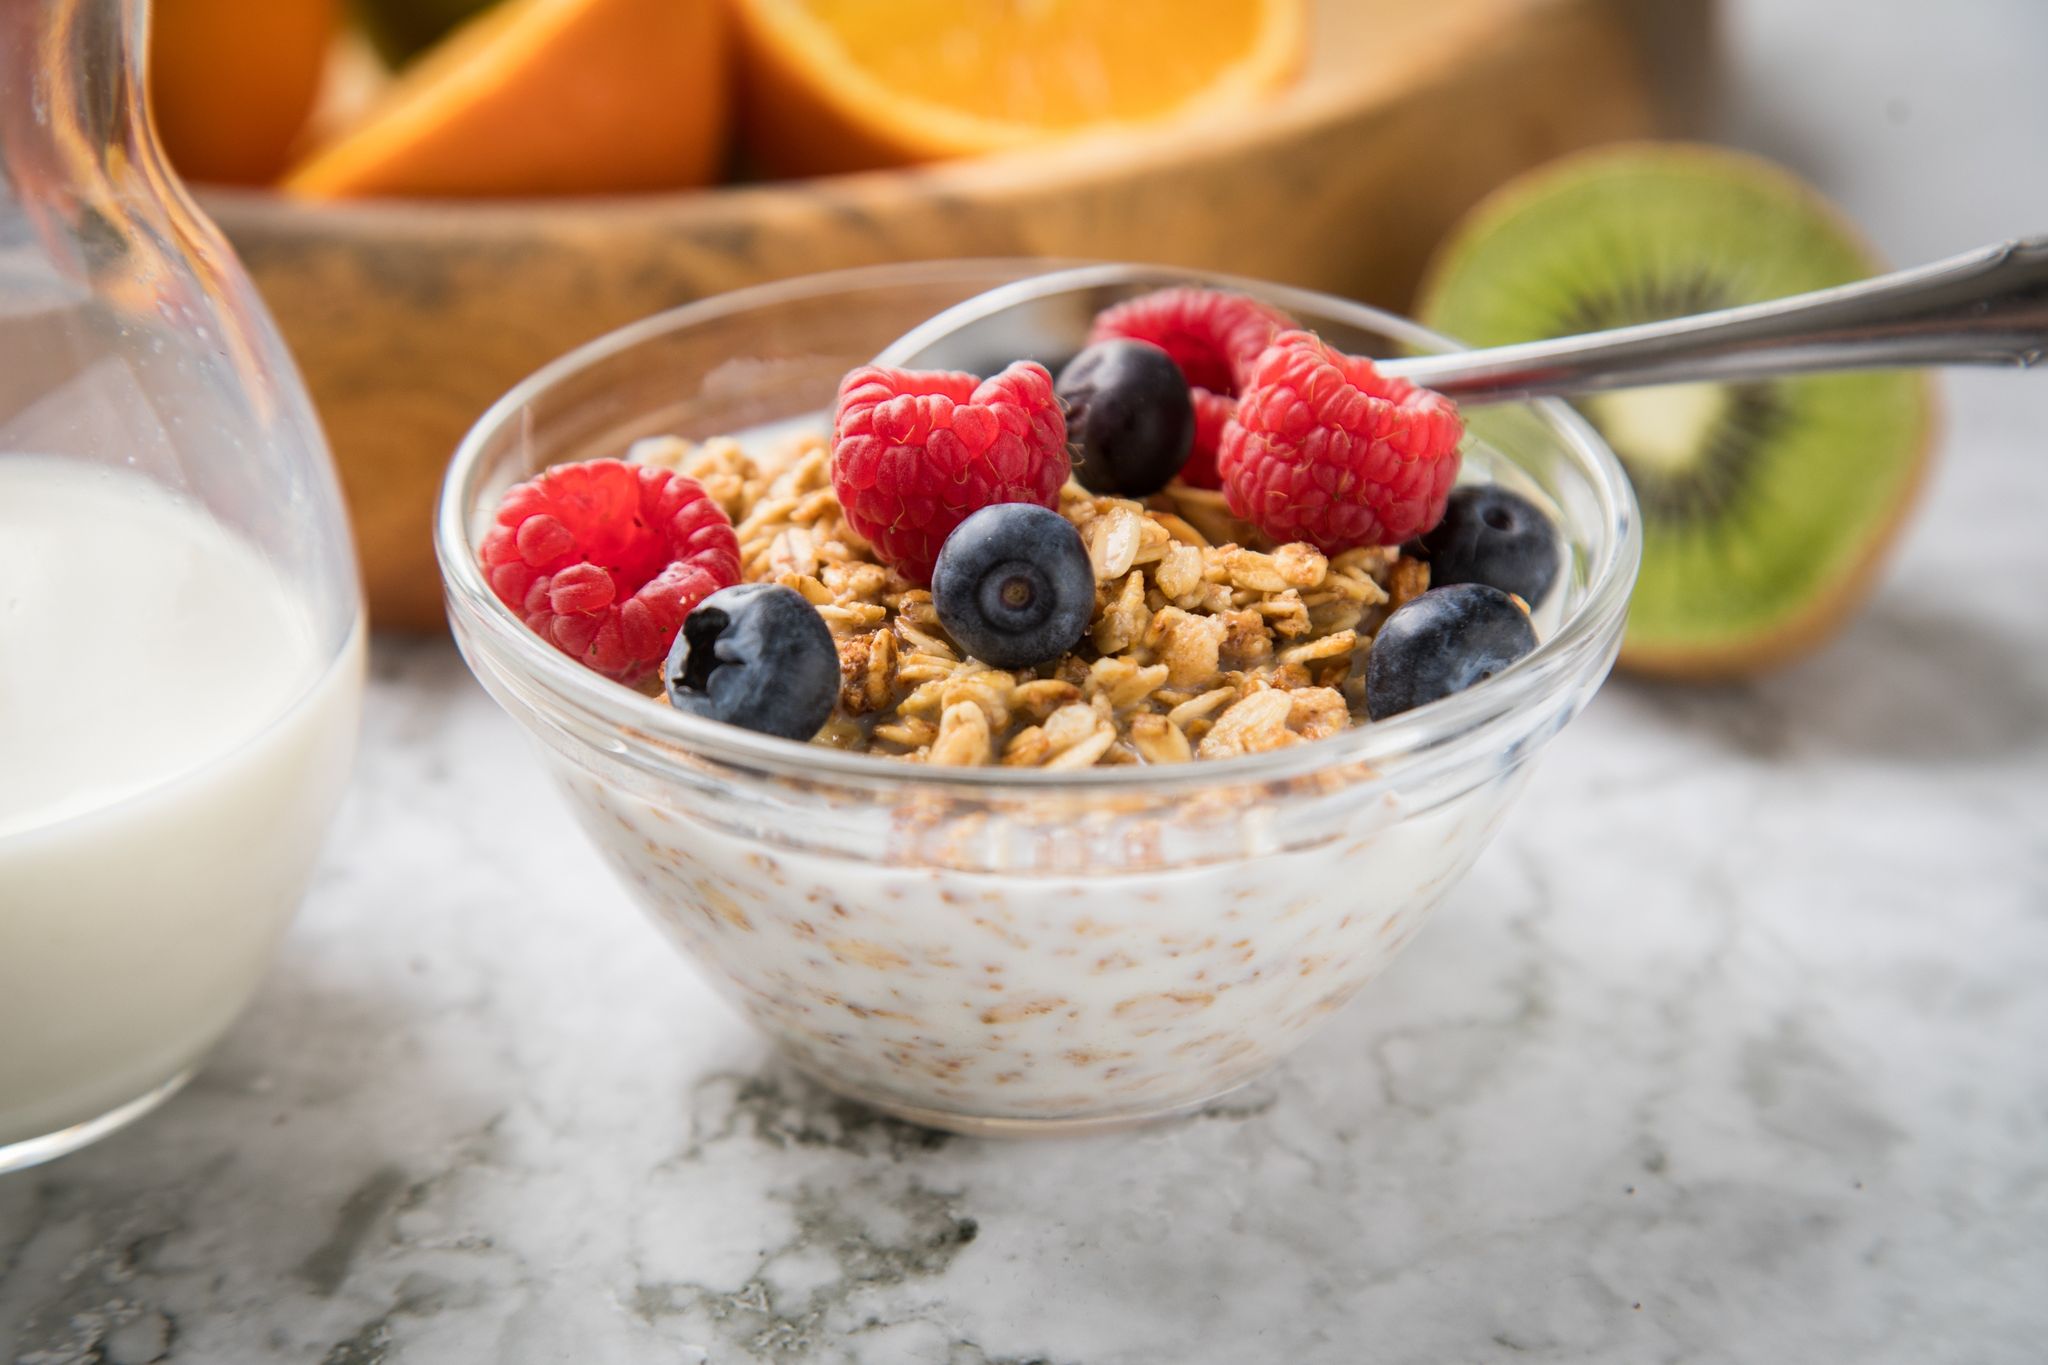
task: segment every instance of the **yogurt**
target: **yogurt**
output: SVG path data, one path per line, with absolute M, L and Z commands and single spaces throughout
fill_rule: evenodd
M 0 455 L 0 1149 L 94 1119 L 157 1089 L 189 1069 L 243 1007 L 303 891 L 352 754 L 362 681 L 360 630 L 334 655 L 314 614 L 254 548 L 192 504 L 133 472 L 45 456 Z

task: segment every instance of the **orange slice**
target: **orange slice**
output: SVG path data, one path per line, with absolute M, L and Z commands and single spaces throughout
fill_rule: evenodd
M 361 122 L 296 168 L 283 183 L 287 191 L 307 197 L 536 195 L 615 192 L 700 185 L 720 167 L 726 118 L 727 54 L 722 0 L 507 0 L 460 28 L 405 70 Z
M 1076 134 L 1131 129 L 1247 107 L 1290 79 L 1300 60 L 1306 24 L 1304 0 L 896 0 L 736 0 L 742 36 L 745 133 L 755 155 L 770 169 L 789 175 L 847 171 L 1016 149 Z
M 150 43 L 149 84 L 159 135 L 173 164 L 184 177 L 208 183 L 267 184 L 285 168 L 294 142 L 314 102 L 337 19 L 336 0 L 157 0 L 153 13 Z

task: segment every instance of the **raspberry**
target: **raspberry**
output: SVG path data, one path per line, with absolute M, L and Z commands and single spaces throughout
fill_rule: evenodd
M 740 579 L 738 542 L 726 514 L 695 480 L 658 467 L 604 459 L 560 465 L 507 491 L 479 551 L 480 564 L 494 592 L 538 635 L 593 670 L 622 682 L 636 682 L 663 662 L 684 620 L 704 597 Z
M 1216 463 L 1224 429 L 1235 413 L 1237 400 L 1202 388 L 1191 388 L 1195 419 L 1195 433 L 1188 458 L 1178 474 L 1179 480 L 1192 487 L 1214 490 L 1222 486 Z
M 928 586 L 943 541 L 964 518 L 990 504 L 1024 502 L 1054 509 L 1070 471 L 1064 418 L 1049 373 L 1037 363 L 1019 361 L 986 381 L 960 372 L 911 372 L 868 366 L 851 371 L 841 383 L 836 413 L 831 462 L 833 484 L 850 524 L 871 542 L 879 556 L 911 581 Z
M 1174 287 L 1143 295 L 1103 311 L 1092 324 L 1090 344 L 1121 336 L 1148 341 L 1164 348 L 1180 367 L 1190 386 L 1196 417 L 1196 431 L 1189 458 L 1177 477 L 1190 486 L 1209 489 L 1221 487 L 1215 464 L 1222 430 L 1250 368 L 1273 337 L 1295 324 L 1286 315 L 1245 295 L 1190 287 Z
M 1252 365 L 1275 334 L 1294 326 L 1293 321 L 1275 309 L 1241 294 L 1190 287 L 1174 287 L 1146 294 L 1107 309 L 1097 316 L 1088 338 L 1090 344 L 1122 336 L 1158 344 L 1173 357 L 1189 384 L 1222 395 L 1236 395 L 1241 389 Z
M 1444 396 L 1379 373 L 1370 360 L 1341 353 L 1307 332 L 1280 334 L 1253 365 L 1233 420 L 1227 423 L 1217 461 L 1232 514 L 1251 521 L 1277 541 L 1307 540 L 1329 554 L 1360 546 L 1399 543 L 1433 527 L 1441 516 L 1459 465 L 1458 445 L 1463 429 L 1453 403 Z

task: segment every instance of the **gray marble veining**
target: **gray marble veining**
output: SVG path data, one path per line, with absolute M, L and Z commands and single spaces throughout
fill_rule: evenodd
M 1188 1122 L 1092 1141 L 994 1145 L 915 1130 L 827 1097 L 782 1068 L 631 908 L 543 783 L 534 760 L 443 643 L 381 643 L 358 780 L 313 894 L 257 1004 L 184 1096 L 102 1147 L 0 1183 L 0 1360 L 36 1365 L 698 1362 L 1112 1365 L 1159 1361 L 2039 1361 L 2048 1351 L 2048 918 L 2047 386 L 2030 376 L 1969 375 L 1950 382 L 1948 459 L 1876 605 L 1835 648 L 1773 680 L 1708 692 L 1617 681 L 1555 748 L 1495 846 L 1401 961 L 1279 1074 Z M 1988 2 L 1858 26 L 1844 4 L 1738 9 L 1738 135 L 1815 175 L 1906 261 L 2048 222 L 2048 184 L 1953 165 L 1963 134 L 1986 166 L 2048 165 L 2048 95 L 2018 79 L 2048 34 L 2037 6 Z

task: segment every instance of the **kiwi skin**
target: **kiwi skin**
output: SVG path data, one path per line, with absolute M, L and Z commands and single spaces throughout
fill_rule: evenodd
M 1836 635 L 1876 589 L 1885 562 L 1925 484 L 1936 442 L 1937 408 L 1932 382 L 1918 375 L 1920 423 L 1912 444 L 1915 453 L 1886 514 L 1870 528 L 1860 552 L 1845 561 L 1832 579 L 1814 591 L 1803 605 L 1761 632 L 1739 638 L 1646 644 L 1626 635 L 1618 664 L 1636 674 L 1686 681 L 1719 681 L 1748 677 L 1778 668 L 1814 651 Z M 1417 292 L 1415 314 L 1426 319 L 1465 242 L 1489 234 L 1495 224 L 1516 214 L 1527 200 L 1546 196 L 1556 180 L 1576 177 L 1586 165 L 1617 157 L 1654 157 L 1676 166 L 1691 162 L 1714 172 L 1731 172 L 1769 181 L 1823 219 L 1876 271 L 1880 259 L 1865 237 L 1830 202 L 1791 173 L 1761 158 L 1717 146 L 1678 142 L 1631 142 L 1604 145 L 1562 157 L 1505 183 L 1474 207 L 1433 255 Z

